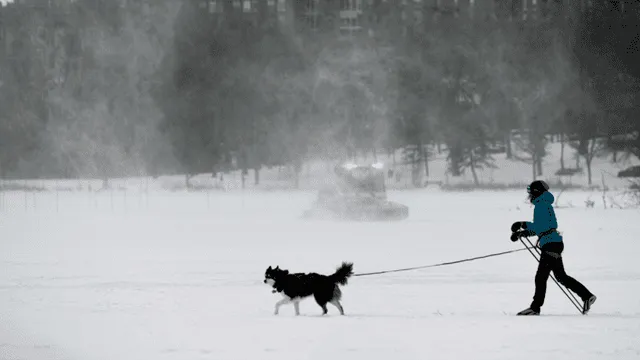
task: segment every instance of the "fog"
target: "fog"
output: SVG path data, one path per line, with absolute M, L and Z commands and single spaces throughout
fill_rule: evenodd
M 329 1 L 322 2 L 264 1 L 202 3 L 172 0 L 103 2 L 86 0 L 60 1 L 24 1 L 2 7 L 1 137 L 0 174 L 6 178 L 99 178 L 210 173 L 278 166 L 300 170 L 307 161 L 320 160 L 335 163 L 347 160 L 375 161 L 378 156 L 399 152 L 420 176 L 429 176 L 429 163 L 434 151 L 446 154 L 450 173 L 454 176 L 493 166 L 492 152 L 496 149 L 531 165 L 533 178 L 540 175 L 548 139 L 558 136 L 588 161 L 595 152 L 637 152 L 637 144 L 630 143 L 594 142 L 637 132 L 637 120 L 630 111 L 639 100 L 630 89 L 637 81 L 637 54 L 626 52 L 625 44 L 605 46 L 608 37 L 595 30 L 597 24 L 630 24 L 635 8 L 630 4 L 623 10 L 599 4 L 594 14 L 563 2 L 542 2 L 533 7 L 504 7 L 468 2 L 441 2 L 434 8 L 426 0 L 407 6 L 391 2 L 370 1 L 358 6 Z

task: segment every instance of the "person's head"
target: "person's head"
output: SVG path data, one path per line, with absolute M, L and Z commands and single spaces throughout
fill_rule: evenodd
M 547 183 L 541 180 L 537 180 L 532 182 L 528 187 L 527 185 L 527 190 L 529 201 L 532 202 L 537 198 L 544 193 L 549 190 L 549 187 Z

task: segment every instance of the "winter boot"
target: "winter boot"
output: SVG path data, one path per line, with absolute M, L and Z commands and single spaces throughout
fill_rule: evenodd
M 517 313 L 518 316 L 535 316 L 540 315 L 540 311 L 529 308 L 526 309 L 521 311 L 522 312 Z
M 584 301 L 582 313 L 586 315 L 589 311 L 591 307 L 595 302 L 597 298 L 595 295 L 591 295 L 588 299 Z

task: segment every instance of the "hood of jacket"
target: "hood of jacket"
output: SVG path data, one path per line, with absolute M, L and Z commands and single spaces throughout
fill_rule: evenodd
M 554 203 L 555 199 L 555 197 L 549 192 L 547 191 L 545 192 L 535 199 L 533 201 L 534 204 L 542 203 L 546 203 L 550 205 Z

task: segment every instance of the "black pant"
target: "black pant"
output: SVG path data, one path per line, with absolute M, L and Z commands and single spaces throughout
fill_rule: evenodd
M 531 309 L 539 311 L 544 303 L 546 293 L 547 281 L 551 271 L 553 271 L 557 281 L 578 295 L 585 302 L 592 294 L 585 286 L 575 279 L 566 274 L 561 255 L 564 249 L 564 244 L 561 242 L 546 243 L 541 250 L 542 253 L 535 278 L 535 292 L 531 306 Z

